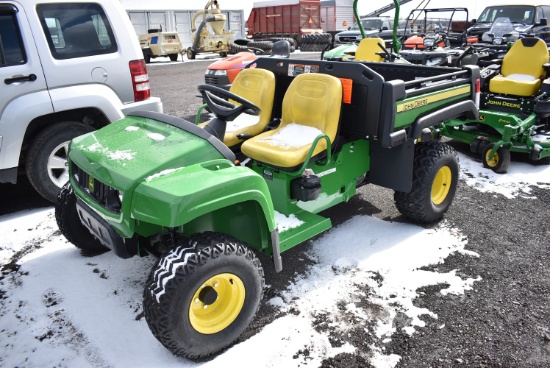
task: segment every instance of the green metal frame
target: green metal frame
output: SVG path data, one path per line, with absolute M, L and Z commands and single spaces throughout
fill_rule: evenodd
M 471 145 L 474 140 L 482 138 L 495 145 L 488 156 L 490 160 L 498 149 L 503 146 L 507 148 L 512 152 L 529 153 L 538 146 L 540 149 L 539 159 L 550 156 L 550 143 L 537 142 L 533 140 L 536 130 L 542 126 L 537 124 L 537 114 L 533 113 L 524 119 L 519 116 L 513 114 L 501 112 L 485 110 L 480 110 L 480 120 L 470 121 L 466 121 L 459 119 L 453 119 L 440 125 L 439 129 L 442 135 Z M 485 126 L 491 129 L 486 129 L 480 128 L 480 126 Z

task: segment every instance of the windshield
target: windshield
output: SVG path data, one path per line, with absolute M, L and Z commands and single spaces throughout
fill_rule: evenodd
M 523 5 L 511 5 L 509 6 L 493 6 L 485 8 L 477 20 L 477 22 L 482 23 L 490 23 L 494 22 L 497 18 L 504 17 L 509 18 L 512 23 L 533 24 L 534 22 L 535 10 L 535 6 Z
M 383 26 L 383 21 L 380 19 L 362 19 L 362 23 L 364 31 L 371 30 L 380 30 Z M 351 29 L 354 30 L 359 30 L 359 26 L 356 22 L 352 27 Z

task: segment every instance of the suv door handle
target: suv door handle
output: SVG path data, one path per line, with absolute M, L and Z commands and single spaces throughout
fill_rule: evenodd
M 29 81 L 31 82 L 36 80 L 37 78 L 38 77 L 34 74 L 30 74 L 26 76 L 15 76 L 11 78 L 6 78 L 4 81 L 6 85 L 22 82 Z

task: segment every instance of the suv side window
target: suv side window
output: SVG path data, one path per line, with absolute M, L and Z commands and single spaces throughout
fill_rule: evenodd
M 72 4 L 42 4 L 37 6 L 37 12 L 47 39 L 52 56 L 56 59 L 67 59 L 112 53 L 118 49 L 110 24 L 102 8 L 98 4 L 84 3 Z
M 27 59 L 23 44 L 19 27 L 16 16 L 17 10 L 14 6 L 0 4 L 0 68 L 13 65 L 24 64 L 26 63 Z

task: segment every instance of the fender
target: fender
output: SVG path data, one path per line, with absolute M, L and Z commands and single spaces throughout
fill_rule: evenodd
M 276 225 L 272 200 L 267 185 L 262 177 L 246 167 L 234 166 L 229 160 L 219 159 L 189 166 L 162 176 L 143 182 L 136 187 L 132 197 L 131 216 L 136 220 L 168 227 L 178 227 L 184 225 L 201 216 L 229 206 L 248 201 L 255 201 L 260 205 L 269 231 L 276 230 Z M 183 183 L 200 183 L 200 185 L 185 184 Z
M 63 88 L 59 88 L 50 90 L 50 94 L 55 112 L 71 110 L 78 108 L 89 107 L 94 107 L 102 111 L 105 116 L 111 121 L 115 121 L 124 117 L 122 111 L 123 105 L 119 98 L 112 89 L 104 85 L 96 84 L 87 84 L 83 85 L 79 85 Z
M 53 113 L 54 111 L 48 91 L 35 92 L 21 96 L 9 102 L 0 117 L 0 137 L 2 137 L 0 144 L 0 170 L 10 168 L 14 168 L 18 166 L 19 158 L 24 137 L 28 126 L 33 119 L 45 115 Z

